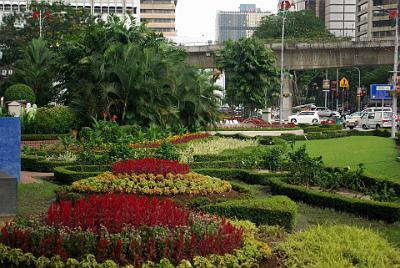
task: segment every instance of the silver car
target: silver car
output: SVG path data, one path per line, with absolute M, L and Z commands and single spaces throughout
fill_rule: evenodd
M 336 115 L 337 112 L 331 110 L 325 107 L 317 107 L 313 110 L 319 111 L 318 112 L 319 117 L 330 117 L 334 115 Z

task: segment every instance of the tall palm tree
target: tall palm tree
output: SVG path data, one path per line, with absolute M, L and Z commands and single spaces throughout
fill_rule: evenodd
M 53 82 L 55 82 L 56 75 L 55 71 L 56 57 L 55 53 L 50 50 L 47 42 L 42 39 L 33 39 L 26 47 L 23 52 L 21 59 L 17 62 L 15 71 L 11 79 L 12 82 L 23 83 L 31 87 L 36 95 L 38 105 L 46 105 L 58 92 L 52 92 L 53 86 Z

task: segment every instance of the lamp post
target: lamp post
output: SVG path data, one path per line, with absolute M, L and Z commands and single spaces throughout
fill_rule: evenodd
M 399 10 L 399 0 L 396 0 L 396 9 L 391 11 L 384 9 L 380 6 L 375 7 L 382 11 L 389 14 L 389 19 L 394 18 L 395 20 L 395 34 L 394 55 L 393 76 L 392 80 L 392 84 L 394 89 L 392 99 L 392 112 L 393 114 L 392 119 L 391 138 L 395 138 L 397 130 L 396 126 L 397 112 L 397 93 L 396 91 L 398 71 L 398 59 L 399 53 L 398 49 L 399 43 L 399 18 L 398 14 Z
M 357 110 L 359 113 L 360 109 L 360 101 L 361 85 L 361 73 L 360 68 L 356 67 L 352 67 L 358 71 L 358 88 L 356 94 L 357 92 L 356 99 Z
M 392 101 L 392 113 L 393 111 L 392 121 L 391 138 L 395 138 L 397 130 L 396 126 L 397 112 L 397 93 L 396 91 L 398 71 L 398 57 L 399 35 L 399 18 L 398 14 L 399 0 L 397 0 L 396 3 L 396 13 L 395 20 L 396 18 L 395 31 L 395 37 L 394 58 L 393 75 L 393 79 L 394 91 Z

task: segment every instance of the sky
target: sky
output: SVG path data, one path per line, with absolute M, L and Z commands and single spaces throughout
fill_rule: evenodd
M 215 40 L 215 18 L 217 10 L 226 11 L 238 11 L 239 5 L 242 4 L 256 4 L 258 9 L 260 7 L 262 11 L 271 11 L 275 14 L 277 10 L 278 0 L 178 0 L 178 3 L 176 11 L 176 23 L 177 35 L 176 42 L 205 42 L 208 40 Z

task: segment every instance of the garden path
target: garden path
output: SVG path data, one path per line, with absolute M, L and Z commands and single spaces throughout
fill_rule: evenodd
M 36 183 L 41 182 L 37 179 L 48 179 L 54 177 L 54 173 L 46 173 L 38 172 L 22 171 L 21 174 L 21 181 L 19 181 L 23 184 L 34 183 Z

